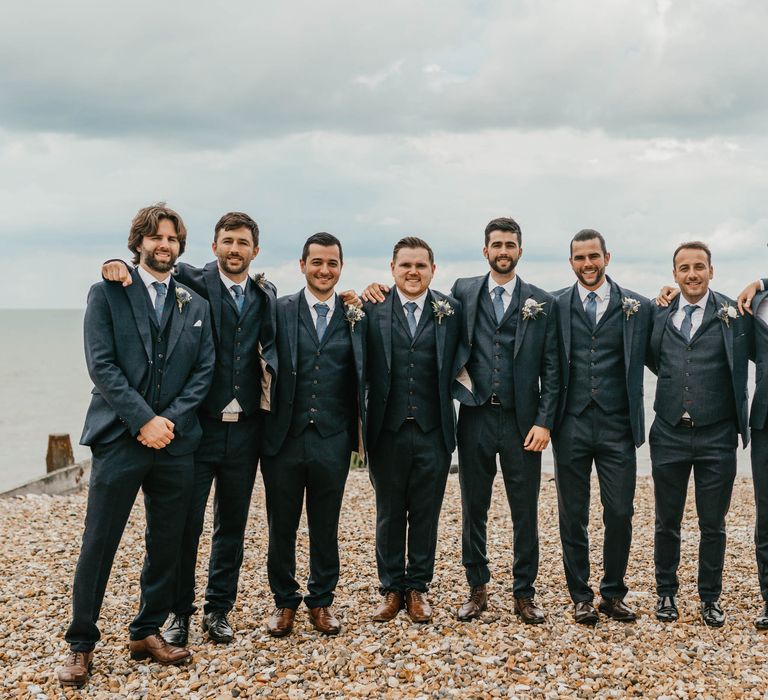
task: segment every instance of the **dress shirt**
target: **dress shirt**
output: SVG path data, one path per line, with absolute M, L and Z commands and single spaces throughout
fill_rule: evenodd
M 233 300 L 236 301 L 235 295 L 232 291 L 232 287 L 236 285 L 240 286 L 244 295 L 246 294 L 246 291 L 249 280 L 247 276 L 243 282 L 235 282 L 228 277 L 219 270 L 220 279 L 226 288 L 229 292 Z
M 610 284 L 605 278 L 600 287 L 594 290 L 589 290 L 582 286 L 581 283 L 577 283 L 578 290 L 583 307 L 586 311 L 587 298 L 588 294 L 592 291 L 596 294 L 596 318 L 595 323 L 599 322 L 601 318 L 607 309 L 610 299 Z
M 693 305 L 698 307 L 692 314 L 691 320 L 692 324 L 691 331 L 691 338 L 696 333 L 702 322 L 705 308 L 709 299 L 710 291 L 708 291 L 706 295 Z M 681 293 L 678 309 L 673 316 L 672 321 L 676 329 L 680 330 L 685 315 L 684 306 L 691 304 Z
M 334 312 L 336 299 L 335 293 L 330 296 L 327 300 L 321 301 L 306 288 L 304 291 L 305 300 L 308 305 L 314 326 L 317 327 L 317 322 L 318 314 L 314 307 L 315 304 L 320 303 L 326 304 L 329 308 L 326 318 L 327 324 L 330 325 L 330 320 Z
M 416 303 L 417 307 L 414 313 L 417 325 L 419 324 L 428 291 L 426 291 L 417 298 L 413 299 L 408 298 L 395 286 L 401 305 L 404 307 L 405 304 L 412 301 Z M 403 313 L 406 314 L 406 309 L 403 307 Z
M 505 290 L 501 296 L 504 310 L 506 312 L 512 299 L 512 296 L 515 290 L 517 282 L 517 277 L 515 276 L 505 284 L 501 285 L 495 282 L 491 274 L 488 274 L 488 290 L 492 303 L 496 296 L 493 290 L 497 287 L 500 286 Z
M 150 297 L 150 301 L 154 307 L 157 295 L 155 287 L 153 286 L 155 282 L 163 282 L 166 286 L 166 291 L 169 292 L 170 273 L 163 279 L 159 280 L 139 265 L 137 269 L 140 276 L 145 285 Z M 170 300 L 166 294 L 166 304 Z

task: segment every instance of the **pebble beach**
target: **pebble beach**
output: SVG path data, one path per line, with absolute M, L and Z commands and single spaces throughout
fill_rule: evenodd
M 454 613 L 468 593 L 461 563 L 461 510 L 458 477 L 450 475 L 442 514 L 436 574 L 429 596 L 435 613 L 432 624 L 415 625 L 403 611 L 392 623 L 376 624 L 369 619 L 378 598 L 374 550 L 375 505 L 366 470 L 350 473 L 340 527 L 342 573 L 334 608 L 344 628 L 338 638 L 323 637 L 311 627 L 306 611 L 300 608 L 293 634 L 283 639 L 270 638 L 262 624 L 273 608 L 265 570 L 267 540 L 263 487 L 259 476 L 254 493 L 238 602 L 230 618 L 237 635 L 231 646 L 217 646 L 202 637 L 199 614 L 193 621 L 190 642 L 194 661 L 180 668 L 130 661 L 127 648 L 127 626 L 138 607 L 138 582 L 143 553 L 143 506 L 137 501 L 115 562 L 102 611 L 100 640 L 90 681 L 83 690 L 61 689 L 53 672 L 68 652 L 63 637 L 70 613 L 71 583 L 79 547 L 87 493 L 64 496 L 30 496 L 0 501 L 0 559 L 4 573 L 0 581 L 0 698 L 221 698 L 279 697 L 284 698 L 362 697 L 377 698 L 509 697 L 576 698 L 768 698 L 768 634 L 757 632 L 751 623 L 761 607 L 753 546 L 754 505 L 751 479 L 738 477 L 728 520 L 728 538 L 722 604 L 729 618 L 722 629 L 710 629 L 700 621 L 695 585 L 698 537 L 691 490 L 684 520 L 679 622 L 665 625 L 653 617 L 653 486 L 649 477 L 639 477 L 635 503 L 634 538 L 627 582 L 631 591 L 626 601 L 641 614 L 636 624 L 624 624 L 602 617 L 595 629 L 574 625 L 561 562 L 555 486 L 550 474 L 543 477 L 540 502 L 541 565 L 537 585 L 537 601 L 549 614 L 545 625 L 525 626 L 512 612 L 511 521 L 499 474 L 489 515 L 489 553 L 492 565 L 489 608 L 479 621 L 459 623 Z M 591 534 L 592 586 L 599 586 L 602 535 L 597 487 L 593 478 Z M 307 573 L 306 523 L 302 523 L 298 548 L 298 572 L 301 581 Z M 199 554 L 205 564 L 210 543 L 210 512 Z M 204 593 L 204 565 L 198 571 L 198 598 Z

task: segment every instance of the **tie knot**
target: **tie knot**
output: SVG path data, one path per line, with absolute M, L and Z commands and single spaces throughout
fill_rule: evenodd
M 315 303 L 314 307 L 318 315 L 319 316 L 325 318 L 329 311 L 329 306 L 324 303 Z
M 243 296 L 243 290 L 241 286 L 237 284 L 231 286 L 231 292 L 234 294 L 235 298 L 239 298 L 239 297 Z
M 493 292 L 497 299 L 501 299 L 503 295 L 505 290 L 504 287 L 500 286 L 496 286 L 493 290 Z
M 409 301 L 404 304 L 404 306 L 408 312 L 412 313 L 410 314 L 415 314 L 415 312 L 418 307 L 419 306 L 415 303 L 417 302 Z
M 687 317 L 691 318 L 693 313 L 698 307 L 697 305 L 689 304 L 684 307 L 684 311 Z
M 597 297 L 597 296 L 596 292 L 592 291 L 587 294 L 587 299 L 590 301 L 595 301 Z
M 167 292 L 167 288 L 166 283 L 157 281 L 152 283 L 152 286 L 155 288 L 156 292 L 159 297 L 165 297 Z

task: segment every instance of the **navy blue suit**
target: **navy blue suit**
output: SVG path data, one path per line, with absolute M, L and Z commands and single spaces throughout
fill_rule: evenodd
M 643 374 L 650 332 L 650 322 L 653 306 L 647 298 L 621 287 L 608 278 L 610 289 L 608 305 L 595 328 L 585 313 L 577 283 L 558 294 L 558 339 L 561 375 L 561 391 L 553 440 L 559 510 L 559 525 L 567 584 L 573 602 L 590 601 L 594 598 L 589 582 L 589 546 L 588 531 L 591 470 L 594 462 L 599 482 L 605 531 L 603 547 L 604 574 L 600 588 L 603 599 L 624 598 L 628 590 L 624 582 L 631 544 L 633 507 L 636 477 L 636 448 L 645 441 L 643 393 Z M 628 315 L 622 309 L 623 300 L 630 298 L 639 302 L 637 310 Z
M 174 572 L 191 493 L 193 474 L 193 454 L 202 436 L 197 411 L 210 386 L 214 361 L 214 350 L 207 302 L 188 290 L 189 301 L 179 309 L 175 292 L 181 288 L 171 278 L 162 318 L 158 323 L 144 284 L 137 271 L 132 272 L 133 284 L 125 288 L 118 283 L 102 282 L 91 287 L 84 323 L 86 363 L 95 386 L 80 443 L 91 446 L 93 456 L 84 536 L 73 587 L 73 619 L 65 637 L 74 651 L 91 651 L 100 637 L 97 623 L 112 562 L 139 488 L 143 490 L 147 522 L 146 553 L 141 580 L 142 595 L 139 613 L 129 627 L 131 639 L 141 639 L 156 632 L 168 614 L 172 603 Z M 163 416 L 175 423 L 173 442 L 159 451 L 141 445 L 136 438 L 142 426 L 155 416 Z
M 559 390 L 559 371 L 556 343 L 557 337 L 555 300 L 550 294 L 517 278 L 513 297 L 500 323 L 496 320 L 490 299 L 487 275 L 458 279 L 451 290 L 465 308 L 462 341 L 456 364 L 464 369 L 453 386 L 454 397 L 461 403 L 458 427 L 459 475 L 462 494 L 462 558 L 469 586 L 485 585 L 491 578 L 487 554 L 487 516 L 499 457 L 514 529 L 513 590 L 516 598 L 532 598 L 535 594 L 534 584 L 538 571 L 539 556 L 538 535 L 538 501 L 541 473 L 541 453 L 523 449 L 524 439 L 534 425 L 553 429 Z M 529 298 L 544 305 L 537 318 L 523 318 L 523 307 Z
M 366 317 L 353 325 L 346 319 L 344 305 L 338 296 L 322 340 L 318 336 L 303 291 L 279 298 L 276 305 L 278 362 L 279 368 L 273 410 L 266 419 L 262 463 L 269 529 L 268 576 L 276 607 L 296 609 L 302 600 L 295 574 L 296 534 L 306 496 L 310 548 L 310 570 L 304 602 L 310 608 L 330 606 L 339 575 L 338 530 L 339 517 L 352 451 L 358 449 L 359 421 L 365 426 L 365 399 L 364 390 Z

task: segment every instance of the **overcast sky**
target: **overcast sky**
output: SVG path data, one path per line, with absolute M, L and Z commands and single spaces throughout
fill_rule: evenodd
M 487 221 L 502 214 L 514 217 L 522 226 L 524 255 L 518 269 L 524 279 L 552 290 L 573 281 L 567 260 L 569 238 L 581 228 L 596 228 L 606 236 L 613 258 L 609 270 L 618 281 L 650 296 L 671 275 L 671 252 L 680 241 L 698 238 L 712 244 L 716 288 L 733 295 L 749 280 L 768 273 L 768 73 L 768 4 L 761 0 L 423 1 L 390 0 L 386 3 L 230 0 L 220 3 L 70 0 L 61 2 L 30 0 L 5 9 L 0 27 L 0 228 L 4 273 L 0 279 L 0 307 L 81 307 L 102 259 L 124 255 L 129 222 L 139 207 L 163 199 L 180 212 L 189 228 L 187 262 L 207 262 L 213 225 L 225 210 L 246 210 L 262 228 L 262 252 L 255 264 L 287 294 L 301 287 L 297 261 L 304 238 L 323 229 L 338 235 L 345 247 L 344 288 L 387 277 L 392 244 L 402 235 L 417 234 L 433 244 L 439 265 L 435 286 L 447 290 L 456 276 L 483 273 L 482 232 Z

